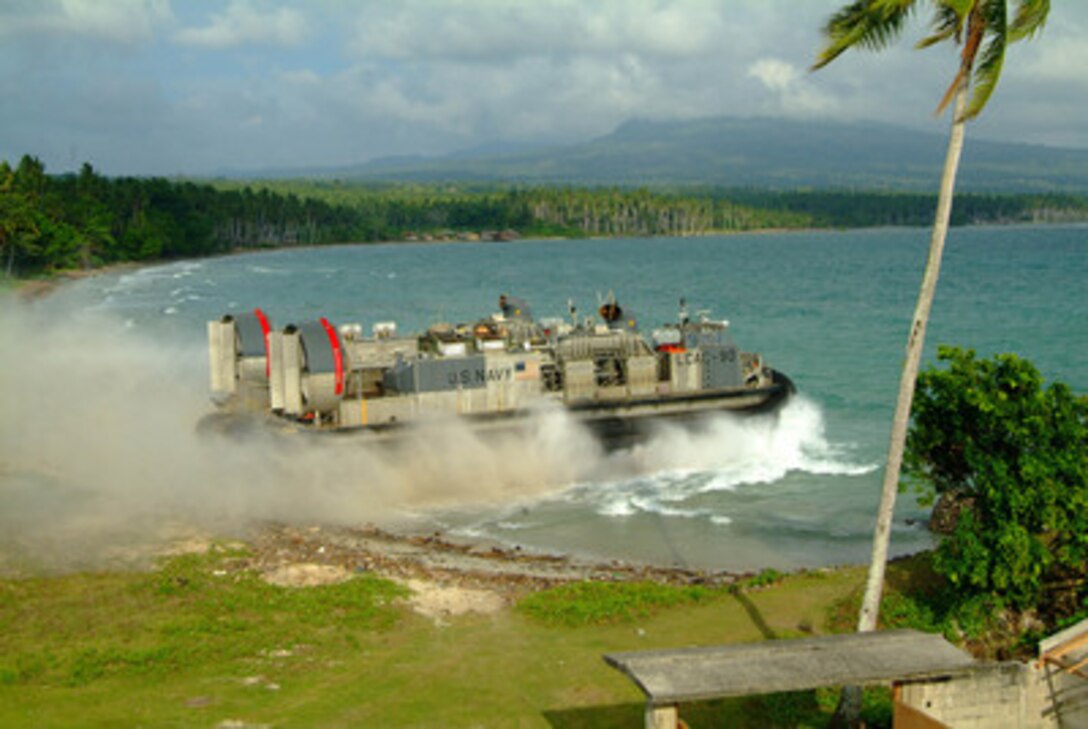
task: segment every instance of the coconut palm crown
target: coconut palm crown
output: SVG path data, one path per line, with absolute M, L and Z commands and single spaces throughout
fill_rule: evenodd
M 973 90 L 959 122 L 975 118 L 986 105 L 1000 77 L 1008 44 L 1034 36 L 1045 24 L 1050 8 L 1050 0 L 1017 0 L 1010 25 L 1007 0 L 905 0 L 857 0 L 842 8 L 828 19 L 823 31 L 828 43 L 819 55 L 813 69 L 824 67 L 848 49 L 855 47 L 870 50 L 882 50 L 895 41 L 920 4 L 933 5 L 932 33 L 916 45 L 921 49 L 950 39 L 962 46 L 960 67 L 938 106 L 938 113 L 943 111 L 964 82 Z

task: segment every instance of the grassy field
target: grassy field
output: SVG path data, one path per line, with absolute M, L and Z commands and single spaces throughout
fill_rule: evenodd
M 828 631 L 828 620 L 864 581 L 863 569 L 853 568 L 758 580 L 741 590 L 624 583 L 576 584 L 531 595 L 513 607 L 488 615 L 468 614 L 437 621 L 417 615 L 404 603 L 405 587 L 365 574 L 343 583 L 304 588 L 273 587 L 244 567 L 246 551 L 219 546 L 205 555 L 176 557 L 154 572 L 85 574 L 0 581 L 0 726 L 307 727 L 411 726 L 434 727 L 640 727 L 643 696 L 628 680 L 604 664 L 601 654 L 614 651 L 787 638 Z M 833 692 L 797 694 L 682 707 L 682 715 L 691 725 L 782 726 L 820 725 L 834 701 Z

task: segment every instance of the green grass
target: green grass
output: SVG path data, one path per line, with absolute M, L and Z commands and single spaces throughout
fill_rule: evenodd
M 270 586 L 245 567 L 246 552 L 220 548 L 207 555 L 176 557 L 154 572 L 86 574 L 0 581 L 0 726 L 70 727 L 213 727 L 227 721 L 295 727 L 414 726 L 471 727 L 628 727 L 642 724 L 643 696 L 629 680 L 604 664 L 601 655 L 611 652 L 793 637 L 823 630 L 833 605 L 856 590 L 864 575 L 857 569 L 785 576 L 757 590 L 587 583 L 536 593 L 515 609 L 494 614 L 450 617 L 440 626 L 411 612 L 398 598 L 405 591 L 393 583 L 362 574 L 340 585 L 293 589 Z M 694 726 L 820 726 L 827 718 L 827 697 L 806 693 L 684 705 L 680 714 Z
M 368 578 L 303 590 L 276 587 L 265 583 L 252 571 L 228 569 L 246 554 L 216 548 L 206 555 L 186 555 L 166 563 L 160 571 L 139 575 L 81 575 L 0 583 L 0 611 L 7 627 L 0 643 L 4 649 L 0 664 L 0 684 L 78 687 L 116 676 L 165 677 L 188 668 L 213 662 L 225 670 L 244 668 L 244 660 L 263 647 L 270 651 L 303 643 L 325 646 L 341 641 L 352 629 L 389 629 L 401 615 L 390 603 L 404 591 L 387 581 Z
M 564 585 L 528 596 L 517 605 L 520 611 L 546 624 L 573 627 L 628 622 L 647 617 L 661 609 L 705 601 L 713 594 L 707 588 L 696 586 L 676 586 L 646 582 L 619 583 L 605 582 L 578 582 Z

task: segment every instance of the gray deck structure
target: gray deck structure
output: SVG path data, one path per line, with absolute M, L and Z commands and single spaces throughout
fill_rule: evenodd
M 969 671 L 974 664 L 974 659 L 939 636 L 910 630 L 855 633 L 813 638 L 706 647 L 614 653 L 603 656 L 606 662 L 627 675 L 640 687 L 647 697 L 646 727 L 676 727 L 677 703 L 789 691 L 799 691 L 828 686 L 887 684 L 895 682 L 934 680 Z

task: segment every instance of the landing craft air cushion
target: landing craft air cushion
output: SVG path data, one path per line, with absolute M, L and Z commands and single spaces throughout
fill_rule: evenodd
M 644 436 L 649 423 L 662 419 L 688 421 L 715 411 L 762 412 L 780 406 L 794 390 L 789 378 L 765 364 L 760 354 L 741 351 L 732 341 L 727 321 L 711 320 L 704 312 L 692 320 L 682 299 L 679 319 L 654 331 L 649 341 L 640 334 L 635 317 L 610 296 L 597 310 L 597 317 L 580 320 L 570 304 L 570 321 L 555 318 L 536 321 L 524 301 L 504 295 L 499 298 L 500 311 L 469 325 L 437 324 L 421 334 L 401 335 L 393 322 L 373 323 L 371 336 L 364 336 L 361 324 L 332 325 L 325 317 L 275 329 L 263 310 L 227 315 L 208 324 L 212 396 L 221 414 L 263 414 L 297 428 L 316 431 L 355 431 L 387 434 L 440 415 L 454 415 L 479 427 L 521 419 L 543 403 L 557 403 L 610 445 Z

